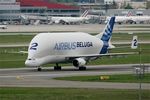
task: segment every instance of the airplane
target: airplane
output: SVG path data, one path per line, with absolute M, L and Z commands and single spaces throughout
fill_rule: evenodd
M 148 21 L 150 21 L 150 16 L 144 15 L 141 16 L 133 15 L 133 12 L 129 11 L 127 16 L 128 16 L 129 19 L 127 21 L 131 23 L 129 24 L 135 23 L 133 24 L 142 23 Z
M 7 29 L 7 25 L 0 25 L 0 29 Z
M 148 21 L 150 21 L 150 16 L 142 15 L 144 16 L 134 16 L 132 12 L 130 10 L 126 16 L 114 16 L 116 17 L 115 22 L 116 23 L 120 24 L 124 23 L 128 23 L 132 24 L 135 23 L 133 24 L 142 23 Z M 106 19 L 105 23 L 107 23 L 110 19 L 111 17 L 108 16 Z
M 115 17 L 111 17 L 110 21 L 108 22 L 103 31 L 103 32 L 95 36 L 91 35 L 87 33 L 82 32 L 78 32 L 58 33 L 41 33 L 35 36 L 31 41 L 28 48 L 28 56 L 25 62 L 25 65 L 31 67 L 37 67 L 39 72 L 40 70 L 41 72 L 41 66 L 45 64 L 51 63 L 55 63 L 54 70 L 61 70 L 61 66 L 59 66 L 59 63 L 66 62 L 71 62 L 73 65 L 74 66 L 80 70 L 86 70 L 85 64 L 86 65 L 90 60 L 94 60 L 100 57 L 105 56 L 109 56 L 126 55 L 135 54 L 135 52 L 115 53 L 108 53 L 109 47 L 111 44 L 110 45 L 110 40 L 112 35 L 113 29 L 115 22 Z
M 90 19 L 91 18 L 87 17 L 88 13 L 88 10 L 84 10 L 86 11 L 79 17 L 51 17 L 52 22 L 56 23 L 59 24 L 57 23 L 68 24 L 72 24 L 80 22 L 84 22 Z
M 116 23 L 120 24 L 125 23 L 133 18 L 129 17 L 130 16 L 114 16 L 116 17 L 115 22 Z M 106 19 L 105 23 L 107 23 L 110 19 L 111 17 L 108 16 Z
M 130 20 L 132 19 L 130 17 L 132 13 L 131 12 L 130 10 L 125 16 L 115 16 L 116 18 L 115 19 L 115 23 L 116 23 L 120 24 L 125 23 Z M 110 19 L 112 17 L 109 16 L 107 17 L 106 18 L 105 23 L 107 23 Z
M 131 25 L 132 23 L 136 24 L 139 23 L 143 23 L 147 21 L 150 21 L 150 16 L 130 16 Z
M 26 24 L 29 24 L 30 21 L 30 24 L 36 25 L 37 25 L 42 22 L 48 22 L 46 23 L 50 22 L 50 19 L 48 17 L 42 16 L 28 15 L 23 14 L 19 16 L 25 21 L 25 25 Z M 31 22 L 32 22 L 32 23 L 31 24 Z M 28 22 L 28 23 L 27 23 L 27 22 Z

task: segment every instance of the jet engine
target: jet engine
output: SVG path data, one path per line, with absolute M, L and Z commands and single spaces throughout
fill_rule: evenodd
M 82 58 L 77 58 L 73 60 L 73 65 L 76 67 L 83 67 L 86 63 L 86 61 Z

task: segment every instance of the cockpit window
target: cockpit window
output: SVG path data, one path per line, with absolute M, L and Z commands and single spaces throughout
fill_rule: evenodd
M 27 60 L 36 60 L 34 58 L 30 58 Z
M 32 60 L 30 57 L 28 60 Z

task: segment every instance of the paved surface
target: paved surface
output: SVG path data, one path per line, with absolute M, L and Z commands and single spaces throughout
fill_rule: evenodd
M 21 32 L 29 32 L 28 34 L 36 34 L 42 32 L 56 32 L 77 31 L 92 33 L 98 33 L 102 31 L 105 26 L 105 24 L 82 24 L 80 25 L 36 25 L 38 26 L 32 25 L 8 25 L 8 29 L 0 29 L 0 32 L 20 32 L 19 34 L 26 34 Z M 149 24 L 132 25 L 126 25 L 124 24 L 120 25 L 116 24 L 114 28 L 114 32 L 125 33 L 131 32 L 138 33 L 136 32 L 144 33 L 142 32 L 146 33 L 149 33 L 150 31 L 150 29 Z M 144 26 L 146 27 L 144 29 L 143 25 Z M 34 32 L 36 33 L 31 33 Z M 17 34 L 19 33 L 14 33 Z M 140 27 L 141 25 L 142 27 Z
M 126 65 L 110 65 L 92 66 L 88 66 L 86 71 L 79 71 L 75 68 L 71 66 L 69 67 L 64 67 L 62 71 L 53 71 L 53 69 L 51 68 L 46 68 L 41 72 L 37 72 L 36 69 L 30 68 L 12 69 L 1 69 L 0 72 L 0 86 L 3 87 L 52 87 L 71 88 L 102 88 L 121 89 L 138 89 L 139 85 L 138 83 L 117 83 L 99 82 L 85 82 L 71 81 L 67 81 L 55 80 L 52 78 L 61 77 L 72 76 L 91 75 L 105 75 L 116 74 L 120 74 L 133 73 L 133 66 L 137 66 L 135 65 L 128 64 Z M 148 83 L 143 83 L 142 85 L 142 89 L 150 89 L 150 84 Z

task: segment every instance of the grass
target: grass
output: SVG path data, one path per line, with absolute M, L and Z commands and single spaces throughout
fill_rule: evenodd
M 76 81 L 81 81 L 88 82 L 86 81 L 91 82 L 113 82 L 128 83 L 138 83 L 139 81 L 139 80 L 138 76 L 131 74 L 133 75 L 129 74 L 124 74 L 126 75 L 104 75 L 90 76 L 80 76 L 66 77 L 55 78 L 55 79 L 60 80 Z M 145 74 L 142 78 L 142 82 L 145 83 L 150 83 L 150 74 Z M 101 77 L 105 76 L 110 78 L 108 79 L 102 80 Z
M 0 88 L 0 100 L 137 100 L 138 98 L 138 90 L 124 90 L 106 89 L 82 89 L 62 88 L 13 88 L 9 87 L 11 88 Z M 142 100 L 149 100 L 150 98 L 150 90 L 142 90 Z
M 12 68 L 25 67 L 24 63 L 27 57 L 27 54 L 11 53 L 9 52 L 16 52 L 23 51 L 27 51 L 27 47 L 17 47 L 13 48 L 0 48 L 0 68 Z M 88 65 L 95 65 L 112 64 L 127 64 L 131 63 L 129 64 L 139 63 L 139 55 L 127 55 L 129 56 L 124 56 L 108 57 L 102 57 L 96 60 L 92 61 L 89 62 Z M 149 44 L 143 44 L 141 45 L 142 51 L 142 56 L 141 54 L 142 62 L 143 63 L 150 63 L 150 48 Z M 116 49 L 109 51 L 112 52 L 136 52 L 139 50 L 133 50 L 129 48 L 125 49 L 124 48 L 122 49 L 118 48 L 120 49 Z M 65 63 L 67 64 L 61 64 L 62 66 L 71 65 L 72 65 L 71 63 L 69 64 Z M 47 66 L 54 66 L 54 64 L 47 64 L 49 65 L 44 65 Z M 119 46 L 127 46 L 125 45 L 116 45 Z
M 1 45 L 3 43 L 8 43 L 12 44 L 13 42 L 13 44 L 16 43 L 29 43 L 34 36 L 35 35 L 0 35 L 0 41 Z
M 15 52 L 23 51 L 27 51 L 27 48 L 25 47 L 20 48 L 22 47 L 15 47 L 13 48 L 0 48 L 0 68 L 14 68 L 25 67 L 25 63 L 24 65 L 25 60 L 27 57 L 27 55 L 26 54 L 22 54 L 16 53 Z
M 112 34 L 112 41 L 119 41 L 117 40 L 122 41 L 131 41 L 133 36 L 133 35 L 137 35 L 138 36 L 138 40 L 142 41 L 141 40 L 147 41 L 145 40 L 149 40 L 150 36 L 150 34 L 148 33 L 135 33 L 130 35 L 125 33 L 114 33 L 116 34 Z

